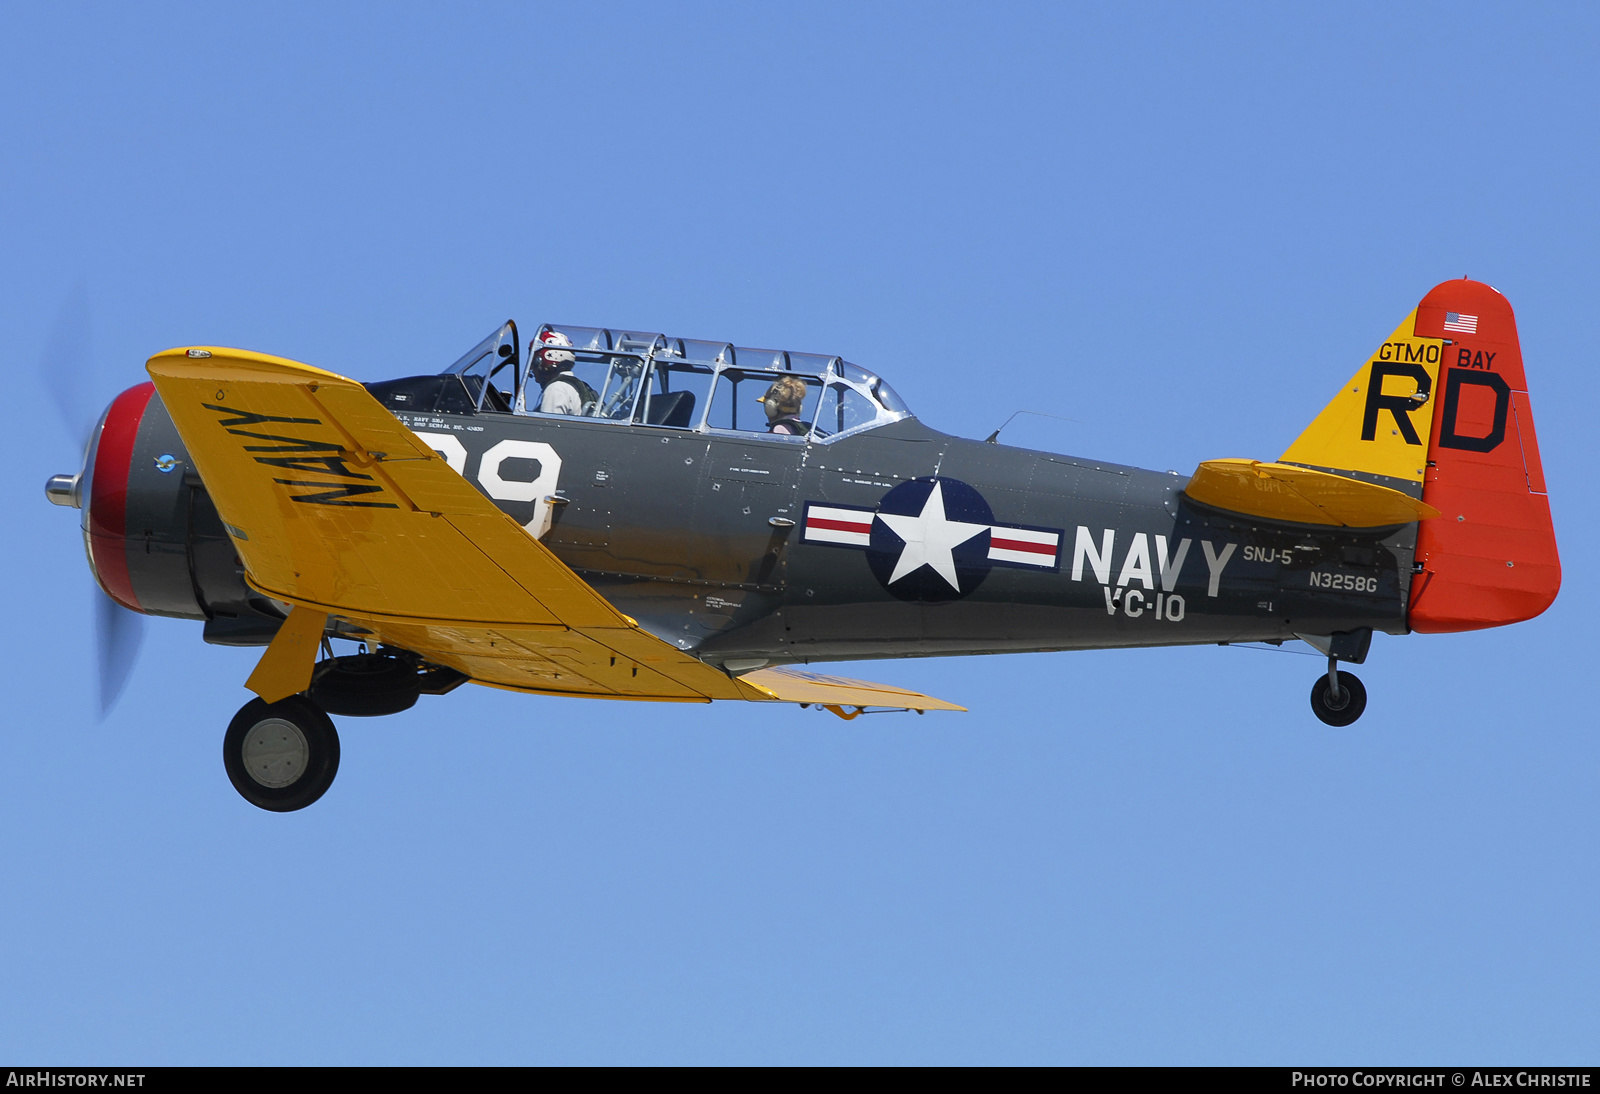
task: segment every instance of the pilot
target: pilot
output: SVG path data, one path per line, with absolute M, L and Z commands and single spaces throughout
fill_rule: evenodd
M 760 399 L 764 406 L 769 423 L 768 433 L 799 436 L 808 433 L 811 427 L 798 418 L 807 393 L 805 381 L 793 376 L 785 376 L 776 380 Z
M 572 344 L 568 337 L 559 331 L 549 330 L 539 336 L 539 346 L 534 355 L 532 374 L 542 388 L 542 397 L 538 409 L 544 413 L 579 415 L 592 415 L 599 400 L 598 392 L 571 371 L 576 359 L 570 348 Z

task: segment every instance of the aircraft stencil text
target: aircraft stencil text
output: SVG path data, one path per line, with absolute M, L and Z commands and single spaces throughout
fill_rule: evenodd
M 308 492 L 290 494 L 290 500 L 298 503 L 361 508 L 399 508 L 394 502 L 350 500 L 358 496 L 384 493 L 384 487 L 373 481 L 373 476 L 350 469 L 346 462 L 355 456 L 339 444 L 299 437 L 249 431 L 238 426 L 274 423 L 308 426 L 322 426 L 321 419 L 267 415 L 202 402 L 204 408 L 229 417 L 217 421 L 231 435 L 278 443 L 245 445 L 244 451 L 252 453 L 293 453 L 289 455 L 253 455 L 255 463 L 292 471 L 359 481 L 332 482 L 313 479 L 273 478 L 275 484 L 312 489 Z M 331 455 L 311 455 L 318 452 L 335 453 Z
M 1140 618 L 1150 612 L 1154 619 L 1180 623 L 1186 615 L 1186 599 L 1180 594 L 1157 593 L 1151 598 L 1139 589 L 1126 589 L 1103 586 L 1107 614 L 1116 615 L 1119 603 L 1125 616 L 1129 618 Z
M 1385 361 L 1397 361 L 1438 363 L 1440 359 L 1440 348 L 1437 344 L 1418 345 L 1407 342 L 1393 342 L 1383 344 L 1378 354 L 1379 359 Z
M 1376 592 L 1378 587 L 1377 577 L 1319 571 L 1310 573 L 1310 586 L 1320 588 L 1366 592 Z
M 1293 552 L 1287 548 L 1271 548 L 1252 545 L 1245 545 L 1242 556 L 1245 561 L 1255 561 L 1288 564 L 1293 561 Z
M 1420 364 L 1374 361 L 1371 367 L 1363 416 L 1361 439 L 1368 442 L 1375 439 L 1378 419 L 1381 412 L 1386 411 L 1390 413 L 1399 432 L 1410 445 L 1424 445 L 1423 441 L 1409 415 L 1425 403 L 1432 390 L 1432 378 Z M 1412 379 L 1415 384 L 1415 394 L 1385 394 L 1384 380 L 1391 377 Z M 1436 351 L 1433 359 L 1437 361 L 1437 347 L 1433 347 Z
M 1086 567 L 1105 589 L 1107 614 L 1116 614 L 1116 603 L 1123 603 L 1125 615 L 1137 617 L 1143 614 L 1143 606 L 1149 599 L 1143 591 L 1156 592 L 1158 577 L 1160 592 L 1178 603 L 1175 613 L 1169 613 L 1164 606 L 1156 610 L 1156 617 L 1181 621 L 1184 613 L 1182 598 L 1173 593 L 1194 540 L 1184 537 L 1173 548 L 1165 535 L 1140 532 L 1131 535 L 1116 578 L 1114 594 L 1111 580 L 1117 536 L 1116 529 L 1103 529 L 1097 542 L 1090 528 L 1079 525 L 1076 531 L 1073 554 L 1071 578 L 1075 581 L 1083 580 Z M 1220 551 L 1209 541 L 1201 541 L 1209 575 L 1208 596 L 1217 598 L 1223 570 L 1239 545 L 1227 542 Z M 1136 584 L 1145 591 L 1127 588 Z

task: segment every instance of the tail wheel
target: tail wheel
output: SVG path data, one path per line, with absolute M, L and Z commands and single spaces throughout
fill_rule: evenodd
M 340 756 L 339 738 L 330 717 L 313 703 L 298 695 L 270 704 L 258 698 L 246 704 L 233 719 L 224 738 L 224 765 L 233 787 L 252 805 L 274 812 L 288 812 L 305 808 L 319 799 L 331 785 L 337 773 Z
M 1339 691 L 1335 696 L 1328 675 L 1319 676 L 1311 689 L 1310 700 L 1313 711 L 1321 721 L 1331 726 L 1342 727 L 1353 724 L 1363 714 L 1367 701 L 1367 695 L 1363 684 L 1354 674 L 1338 670 L 1337 675 Z

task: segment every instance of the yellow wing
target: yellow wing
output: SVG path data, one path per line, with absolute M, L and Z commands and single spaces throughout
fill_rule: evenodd
M 403 648 L 493 686 L 550 694 L 665 701 L 726 699 L 820 701 L 792 696 L 781 673 L 771 684 L 734 678 L 640 629 L 460 476 L 355 381 L 304 364 L 240 350 L 198 346 L 157 354 L 147 367 L 239 552 L 249 583 L 264 594 L 297 606 L 249 684 L 267 699 L 277 699 L 305 688 L 323 615 L 337 616 L 372 632 L 373 640 Z M 831 703 L 950 710 L 950 704 L 896 689 L 841 680 Z
M 1373 527 L 1405 523 L 1439 516 L 1438 510 L 1400 491 L 1343 476 L 1282 463 L 1270 463 L 1241 459 L 1220 459 L 1201 463 L 1184 491 L 1194 500 L 1227 510 L 1270 519 L 1332 526 Z

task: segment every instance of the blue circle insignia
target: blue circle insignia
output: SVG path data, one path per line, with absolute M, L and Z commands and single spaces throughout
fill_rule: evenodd
M 867 560 L 874 575 L 890 594 L 905 601 L 938 602 L 959 599 L 974 591 L 993 569 L 989 557 L 993 512 L 977 489 L 956 479 L 933 476 L 905 482 L 883 495 L 871 526 Z
M 154 461 L 155 466 L 161 473 L 170 473 L 179 465 L 176 457 L 171 454 L 163 454 L 156 457 Z

